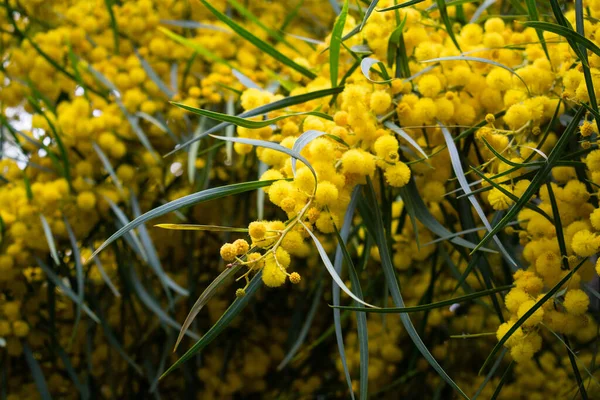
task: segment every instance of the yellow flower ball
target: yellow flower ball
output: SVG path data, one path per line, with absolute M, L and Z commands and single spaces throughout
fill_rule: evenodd
M 399 162 L 394 165 L 387 168 L 385 172 L 385 176 L 386 180 L 391 186 L 396 187 L 402 187 L 406 185 L 410 180 L 411 174 L 411 170 L 404 162 Z

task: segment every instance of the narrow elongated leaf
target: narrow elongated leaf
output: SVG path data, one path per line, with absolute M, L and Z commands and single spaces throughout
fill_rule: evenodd
M 384 125 L 409 143 L 413 147 L 423 155 L 425 159 L 429 158 L 425 152 L 418 144 L 415 140 L 402 129 L 391 121 L 385 121 Z
M 161 24 L 175 26 L 183 28 L 194 29 L 205 29 L 217 31 L 221 32 L 230 33 L 230 31 L 222 27 L 215 25 L 203 23 L 187 20 L 171 20 L 163 19 L 159 21 Z
M 362 31 L 368 19 L 374 10 L 377 5 L 379 1 L 380 0 L 372 0 L 366 11 L 361 23 L 359 27 L 359 31 Z
M 483 290 L 481 291 L 450 299 L 428 304 L 409 307 L 397 308 L 385 308 L 371 309 L 363 307 L 343 306 L 332 306 L 332 307 L 346 310 L 367 312 L 372 313 L 407 313 L 420 312 L 439 308 L 468 301 L 493 294 L 510 290 L 515 285 L 507 285 L 505 286 Z
M 220 121 L 225 122 L 250 129 L 257 129 L 269 126 L 281 120 L 291 117 L 307 115 L 313 115 L 328 120 L 334 120 L 330 115 L 316 111 L 290 113 L 273 118 L 260 121 L 255 121 L 228 114 L 211 111 L 188 106 L 184 104 L 175 102 L 170 103 L 174 105 L 196 114 Z
M 382 267 L 388 287 L 390 293 L 396 306 L 401 308 L 405 308 L 405 304 L 400 289 L 389 250 L 388 243 L 382 217 L 371 180 L 367 176 L 368 182 L 366 199 L 374 215 L 373 224 L 375 231 L 370 232 L 375 239 L 380 254 Z M 447 383 L 459 394 L 464 398 L 468 400 L 469 398 L 448 375 L 431 354 L 423 342 L 412 322 L 408 314 L 402 313 L 400 318 L 409 336 L 421 354 L 431 366 L 440 376 Z
M 58 345 L 55 349 L 64 365 L 67 373 L 69 377 L 77 389 L 80 394 L 81 399 L 85 400 L 89 399 L 90 395 L 89 387 L 82 384 L 68 356 L 64 349 Z
M 412 179 L 409 183 L 400 189 L 400 195 L 405 204 L 410 215 L 412 215 L 422 223 L 432 232 L 441 237 L 453 237 L 449 240 L 454 244 L 473 249 L 477 246 L 477 245 L 459 237 L 454 237 L 454 233 L 449 231 L 438 221 L 432 216 L 427 207 L 423 201 L 413 180 Z M 494 252 L 494 250 L 486 249 L 483 251 Z
M 584 36 L 571 29 L 567 28 L 563 26 L 552 23 L 539 21 L 524 21 L 523 25 L 544 31 L 546 31 L 554 33 L 564 37 L 567 39 L 572 41 L 588 50 L 597 55 L 600 56 L 600 48 L 593 42 Z
M 226 60 L 216 55 L 212 52 L 207 49 L 196 42 L 188 39 L 175 33 L 170 30 L 163 27 L 158 27 L 158 30 L 162 32 L 172 40 L 193 50 L 210 61 L 223 64 L 231 68 L 233 68 L 231 64 Z
M 247 233 L 249 229 L 245 228 L 239 228 L 222 226 L 212 225 L 183 224 L 165 223 L 155 225 L 155 227 L 172 230 L 179 230 L 202 231 L 207 231 L 230 232 L 236 232 Z
M 217 290 L 240 270 L 242 266 L 240 265 L 236 265 L 231 267 L 227 267 L 218 277 L 214 279 L 211 283 L 203 292 L 192 307 L 185 320 L 182 326 L 174 347 L 173 351 L 176 351 L 177 348 L 191 324 L 200 311 L 217 292 Z
M 389 75 L 385 72 L 385 65 L 380 61 L 374 58 L 370 57 L 364 57 L 361 62 L 361 71 L 365 78 L 372 83 L 379 84 L 386 84 L 392 81 L 394 79 L 374 80 L 370 78 L 370 72 L 371 68 L 375 65 L 379 65 L 382 71 L 382 74 Z
M 128 223 L 107 239 L 92 255 L 87 261 L 88 262 L 109 245 L 128 232 L 146 222 L 182 208 L 190 206 L 198 203 L 245 192 L 270 185 L 274 181 L 251 181 L 243 183 L 208 189 L 200 192 L 191 194 L 162 205 L 141 215 L 141 216 Z
M 97 256 L 94 260 L 94 261 L 99 272 L 102 278 L 109 288 L 113 293 L 116 297 L 121 297 L 121 295 L 119 291 L 106 272 L 99 258 Z M 84 262 L 86 261 L 85 259 Z
M 236 69 L 232 69 L 232 73 L 238 80 L 243 85 L 247 88 L 252 88 L 260 90 L 262 90 L 262 88 L 256 83 Z
M 584 259 L 567 274 L 551 289 L 540 299 L 536 301 L 535 305 L 530 308 L 523 316 L 518 319 L 498 342 L 494 347 L 483 364 L 479 372 L 480 374 L 484 371 L 486 367 L 491 361 L 491 360 L 518 328 L 520 328 L 525 321 L 549 300 L 572 276 L 588 259 Z
M 138 230 L 141 241 L 148 259 L 148 263 L 158 277 L 165 288 L 165 291 L 171 303 L 172 301 L 168 288 L 183 296 L 189 296 L 189 292 L 176 283 L 164 270 L 159 256 L 147 230 L 144 224 L 140 225 Z M 137 197 L 133 191 L 131 193 L 131 204 L 134 217 L 136 218 L 142 215 Z
M 257 17 L 249 10 L 236 0 L 227 0 L 229 4 L 230 4 L 244 17 L 251 21 L 261 29 L 277 42 L 281 42 L 287 47 L 299 54 L 300 54 L 296 48 L 288 42 L 286 40 L 277 30 L 272 29 L 266 25 Z
M 335 270 L 325 250 L 319 240 L 309 228 L 301 221 L 300 222 L 304 227 L 313 240 L 316 246 L 322 260 L 327 270 L 333 279 L 336 284 L 347 294 L 355 301 L 368 307 L 375 308 L 379 308 L 375 306 L 365 302 L 359 298 L 348 288 Z
M 75 303 L 79 302 L 78 296 L 73 292 L 71 288 L 67 287 L 60 277 L 48 266 L 39 258 L 35 257 L 37 263 L 51 281 L 56 286 L 68 297 Z M 96 323 L 101 323 L 98 317 L 84 302 L 81 305 L 82 310 Z
M 495 3 L 496 3 L 497 0 L 485 0 L 476 10 L 473 14 L 470 20 L 470 23 L 476 23 L 486 10 Z
M 60 265 L 60 260 L 57 251 L 54 238 L 50 226 L 47 221 L 43 214 L 40 213 L 40 218 L 42 226 L 46 239 L 50 252 L 52 258 L 56 265 Z
M 360 187 L 357 186 L 352 193 L 351 201 L 346 212 L 341 233 L 334 224 L 335 233 L 337 237 L 338 243 L 334 260 L 334 265 L 337 271 L 341 271 L 342 264 L 339 255 L 341 253 L 347 265 L 352 288 L 356 291 L 358 297 L 362 299 L 363 295 L 359 278 L 347 248 L 347 241 L 350 231 L 358 197 L 360 193 Z M 356 312 L 360 362 L 359 372 L 360 386 L 360 400 L 366 400 L 368 396 L 368 371 L 369 359 L 367 318 L 365 312 Z M 337 310 L 334 310 L 334 314 L 338 313 L 339 324 L 336 324 L 336 337 L 339 325 L 340 337 L 341 335 L 341 316 Z M 338 293 L 337 299 L 339 305 L 339 289 L 334 286 L 334 290 Z M 349 390 L 353 391 L 351 385 Z M 338 345 L 341 340 L 338 339 Z
M 158 317 L 161 322 L 177 330 L 181 330 L 181 325 L 168 314 L 165 311 L 161 306 L 145 289 L 139 279 L 133 267 L 129 266 L 129 275 L 133 289 L 140 300 L 144 305 Z M 196 340 L 200 338 L 198 335 L 188 330 L 185 334 Z
M 113 35 L 113 40 L 114 44 L 115 52 L 118 55 L 120 51 L 119 30 L 116 19 L 113 9 L 113 0 L 105 0 L 105 4 L 110 18 L 110 22 L 111 28 Z
M 53 400 L 49 390 L 42 370 L 39 364 L 33 355 L 31 349 L 27 343 L 23 343 L 23 352 L 25 360 L 31 372 L 31 376 L 36 386 L 38 393 L 43 400 Z
M 539 169 L 530 184 L 520 198 L 518 202 L 510 208 L 502 219 L 480 242 L 472 252 L 483 246 L 502 229 L 519 213 L 522 208 L 530 199 L 534 195 L 550 174 L 552 169 L 560 158 L 568 142 L 572 136 L 577 130 L 581 119 L 585 111 L 585 107 L 579 107 L 573 118 L 565 130 L 559 138 L 557 142 L 548 156 L 548 160 L 543 167 Z
M 378 12 L 385 12 L 395 10 L 406 7 L 414 5 L 422 2 L 426 0 L 409 0 L 411 1 L 404 2 L 400 4 L 396 4 L 396 5 L 381 9 L 375 10 Z
M 161 375 L 160 379 L 162 379 L 171 372 L 194 355 L 201 351 L 217 337 L 247 305 L 258 289 L 263 286 L 262 275 L 262 271 L 259 271 L 252 279 L 246 291 L 246 295 L 236 299 L 204 336 L 197 341 L 187 352 L 172 365 Z
M 122 194 L 123 188 L 120 181 L 115 172 L 108 158 L 99 146 L 93 141 L 92 145 L 100 160 L 104 168 L 108 173 L 111 178 L 113 183 Z
M 76 316 L 70 343 L 74 340 L 81 317 L 81 308 L 84 301 L 85 294 L 84 275 L 79 247 L 72 228 L 65 215 L 62 217 L 67 231 L 72 249 L 72 253 L 75 266 L 77 287 L 77 295 L 78 301 L 76 304 Z
M 356 187 L 352 194 L 351 201 L 346 211 L 342 228 L 342 232 L 337 236 L 339 237 L 334 258 L 334 269 L 338 275 L 341 275 L 343 267 L 343 257 L 344 255 L 342 247 L 345 246 L 345 242 L 348 238 L 350 231 L 352 219 L 354 214 L 359 191 L 359 187 Z M 347 363 L 344 341 L 342 331 L 340 310 L 333 309 L 334 321 L 334 326 L 338 351 L 351 397 L 354 398 L 354 392 L 351 378 Z M 340 287 L 334 282 L 332 286 L 332 296 L 333 304 L 337 306 L 340 304 Z M 353 284 L 353 288 L 357 289 Z M 359 295 L 362 299 L 362 294 Z
M 439 10 L 440 16 L 446 28 L 447 33 L 458 50 L 461 51 L 460 46 L 458 42 L 454 33 L 452 24 L 449 18 L 446 1 L 444 0 L 436 0 L 436 3 Z
M 226 24 L 240 36 L 266 54 L 272 57 L 276 60 L 300 73 L 310 79 L 314 79 L 317 75 L 305 67 L 298 64 L 289 58 L 269 44 L 257 37 L 214 7 L 207 0 L 200 0 L 205 7 L 218 19 Z
M 315 130 L 308 130 L 301 134 L 296 140 L 293 145 L 292 150 L 297 153 L 301 153 L 302 150 L 313 140 L 319 137 L 327 134 L 326 132 Z M 296 158 L 292 158 L 291 164 L 292 166 L 292 170 L 295 177 L 296 171 Z
M 148 262 L 148 257 L 139 237 L 137 233 L 133 230 L 126 233 L 131 241 L 132 248 L 144 262 Z M 108 203 L 111 209 L 119 221 L 121 225 L 125 226 L 130 223 L 129 218 L 125 214 L 111 199 L 106 196 L 104 196 L 105 201 Z
M 342 35 L 348 13 L 348 0 L 344 0 L 344 5 L 335 23 L 331 34 L 330 49 L 330 81 L 332 87 L 337 87 L 338 83 L 338 76 L 340 56 L 341 46 L 343 40 Z
M 464 193 L 468 195 L 471 191 L 462 167 L 461 158 L 455 143 L 449 131 L 445 126 L 440 124 L 444 138 L 446 142 L 446 145 L 449 151 L 451 162 L 455 175 Z M 483 223 L 490 232 L 492 229 L 486 215 L 474 196 L 469 196 L 468 198 Z M 500 251 L 506 260 L 506 261 L 515 266 L 518 265 L 507 251 L 497 236 L 494 236 L 494 240 Z
M 286 355 L 276 368 L 279 371 L 283 370 L 293 358 L 306 339 L 319 306 L 323 294 L 324 288 L 322 280 L 320 280 L 316 290 L 309 310 L 304 319 L 304 322 L 298 334 L 297 338 Z
M 169 88 L 162 80 L 147 61 L 140 55 L 138 51 L 134 47 L 134 52 L 146 74 L 169 99 L 173 97 L 175 94 L 172 89 Z
M 285 108 L 291 106 L 304 103 L 312 100 L 337 94 L 342 92 L 344 88 L 342 85 L 338 87 L 311 92 L 295 96 L 291 96 L 245 112 L 238 115 L 239 118 L 247 118 L 268 113 L 268 112 Z M 222 122 L 184 143 L 178 146 L 172 151 L 166 154 L 165 157 L 170 155 L 209 135 L 220 131 L 232 124 L 229 122 Z
M 278 151 L 284 153 L 288 155 L 293 159 L 297 159 L 303 162 L 311 171 L 316 182 L 317 177 L 316 173 L 311 165 L 308 160 L 301 155 L 297 152 L 289 149 L 276 143 L 262 140 L 251 139 L 232 137 L 213 136 L 214 138 L 222 140 L 246 144 L 259 147 L 263 147 Z
M 196 161 L 198 156 L 198 152 L 200 144 L 200 141 L 194 141 L 189 148 L 187 163 L 188 171 L 188 179 L 190 184 L 193 184 L 195 182 L 196 172 Z M 206 119 L 205 117 L 201 117 L 195 130 L 193 135 L 193 139 L 198 138 L 202 133 L 205 127 Z

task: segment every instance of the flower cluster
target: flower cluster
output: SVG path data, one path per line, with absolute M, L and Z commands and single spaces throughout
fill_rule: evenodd
M 300 395 L 346 397 L 349 390 L 377 395 L 420 392 L 427 397 L 477 393 L 486 398 L 566 398 L 579 390 L 590 398 L 600 397 L 594 347 L 598 334 L 598 276 L 600 272 L 600 160 L 597 101 L 600 91 L 600 1 L 583 1 L 583 7 L 531 9 L 525 2 L 442 2 L 427 0 L 406 6 L 391 0 L 374 1 L 375 9 L 346 1 L 325 7 L 321 2 L 132 0 L 120 2 L 10 0 L 0 10 L 0 137 L 0 358 L 10 400 L 48 390 L 54 397 L 88 397 L 90 388 L 107 398 L 133 397 L 148 393 L 205 398 Z M 200 341 L 181 360 L 203 350 L 200 357 L 156 381 L 178 357 L 169 355 L 179 333 Z M 250 320 L 233 319 L 251 301 Z M 349 304 L 339 290 L 353 295 L 355 309 L 338 309 Z M 478 368 L 493 364 L 493 375 L 484 379 Z M 231 277 L 244 284 L 218 291 Z M 151 229 L 143 224 L 155 217 L 164 229 Z M 335 282 L 332 295 L 323 291 L 330 274 Z M 289 376 L 279 373 L 284 367 L 296 370 Z M 206 347 L 219 333 L 227 337 Z M 323 303 L 334 305 L 334 319 Z

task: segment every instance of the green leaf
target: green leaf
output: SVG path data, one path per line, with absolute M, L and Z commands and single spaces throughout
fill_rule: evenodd
M 98 157 L 103 165 L 104 168 L 108 173 L 112 180 L 112 182 L 119 191 L 120 193 L 124 193 L 120 180 L 117 176 L 115 171 L 110 161 L 106 155 L 98 145 L 94 142 L 92 142 L 92 146 L 96 153 L 97 153 Z
M 188 178 L 190 185 L 194 184 L 196 176 L 196 161 L 198 156 L 198 152 L 200 144 L 200 141 L 194 141 L 191 145 L 188 152 L 187 166 L 188 172 Z M 206 117 L 201 117 L 195 130 L 193 134 L 193 139 L 197 138 L 201 135 L 204 130 L 206 121 Z
M 530 308 L 523 316 L 519 318 L 493 348 L 478 373 L 481 374 L 492 359 L 500 349 L 518 328 L 536 311 L 546 303 L 572 276 L 588 259 L 584 259 L 576 266 L 540 299 L 536 301 L 535 305 Z
M 77 293 L 78 302 L 76 304 L 76 319 L 73 325 L 73 331 L 70 342 L 73 343 L 81 317 L 81 308 L 84 301 L 85 294 L 84 275 L 80 252 L 74 232 L 65 215 L 63 217 L 64 222 L 67 231 L 72 249 L 72 257 L 74 261 L 76 273 Z
M 537 172 L 530 184 L 522 195 L 517 203 L 511 207 L 502 219 L 480 242 L 472 252 L 485 245 L 488 241 L 505 227 L 520 211 L 533 195 L 545 181 L 550 174 L 552 169 L 560 158 L 566 146 L 572 135 L 576 133 L 582 116 L 586 108 L 580 106 L 573 118 L 560 137 L 550 153 L 547 162 Z
M 105 0 L 105 4 L 110 18 L 110 22 L 111 28 L 113 35 L 114 46 L 115 54 L 119 55 L 119 31 L 116 20 L 115 15 L 112 8 L 114 0 Z
M 334 223 L 334 228 L 338 242 L 334 262 L 338 264 L 338 254 L 342 254 L 347 266 L 352 287 L 356 292 L 357 296 L 362 299 L 363 295 L 359 277 L 353 263 L 346 244 L 352 223 L 360 188 L 356 187 L 352 195 L 350 204 L 347 209 L 342 227 L 342 232 L 340 233 Z M 356 312 L 360 361 L 359 373 L 360 391 L 359 395 L 361 400 L 366 400 L 368 396 L 368 362 L 369 358 L 367 318 L 365 312 Z M 341 320 L 340 322 L 340 334 L 341 332 Z M 341 271 L 341 262 L 339 268 Z
M 182 296 L 189 296 L 189 292 L 176 283 L 163 269 L 160 257 L 144 224 L 139 226 L 138 231 L 142 246 L 147 257 L 148 263 L 159 279 L 169 300 L 170 306 L 174 305 L 169 288 Z M 131 207 L 135 218 L 139 217 L 141 215 L 141 211 L 137 197 L 132 190 L 130 198 Z M 129 223 L 128 219 L 126 223 Z
M 239 228 L 222 226 L 212 225 L 185 224 L 164 223 L 155 225 L 155 227 L 172 230 L 178 230 L 201 231 L 206 231 L 229 232 L 236 232 L 247 233 L 249 229 L 245 228 Z
M 86 262 L 87 263 L 106 247 L 125 234 L 146 222 L 182 208 L 190 206 L 198 203 L 216 199 L 231 195 L 237 194 L 263 187 L 268 186 L 274 181 L 251 181 L 249 182 L 235 184 L 209 189 L 196 193 L 191 194 L 172 201 L 155 208 L 141 215 L 121 228 L 107 239 L 92 255 Z
M 368 19 L 377 5 L 379 1 L 380 0 L 372 0 L 366 11 L 361 23 L 359 27 L 359 31 L 362 31 Z
M 314 130 L 309 130 L 302 133 L 295 141 L 292 150 L 297 153 L 300 154 L 305 147 L 307 145 L 313 140 L 317 138 L 328 134 L 322 131 Z M 296 158 L 292 158 L 291 164 L 294 177 L 296 173 Z
M 447 10 L 447 5 L 445 0 L 436 0 L 436 3 L 439 9 L 440 15 L 445 26 L 446 30 L 452 41 L 458 50 L 461 51 L 460 46 L 455 36 L 452 25 Z
M 431 231 L 441 237 L 452 237 L 449 242 L 465 247 L 473 249 L 477 245 L 459 237 L 455 237 L 453 233 L 449 231 L 438 221 L 432 216 L 422 199 L 413 179 L 406 185 L 399 189 L 400 195 L 405 204 L 410 215 L 417 219 Z M 491 250 L 487 249 L 484 251 L 495 252 Z
M 285 108 L 291 106 L 304 103 L 312 100 L 337 94 L 342 92 L 344 88 L 342 85 L 338 87 L 311 92 L 295 96 L 291 96 L 245 112 L 238 115 L 239 118 L 246 118 L 268 113 L 268 112 Z M 201 133 L 195 137 L 180 145 L 179 145 L 173 150 L 165 155 L 165 157 L 170 155 L 209 135 L 220 131 L 231 124 L 230 122 L 223 122 Z
M 42 400 L 53 400 L 49 390 L 42 370 L 38 362 L 35 358 L 28 344 L 23 342 L 22 346 L 25 360 L 31 372 L 31 376 L 36 386 L 38 394 L 39 394 Z
M 334 258 L 334 269 L 339 276 L 342 272 L 343 266 L 343 261 L 346 255 L 344 251 L 350 231 L 360 188 L 356 187 L 353 191 L 350 203 L 345 213 L 342 228 L 342 233 L 338 233 L 337 228 L 334 223 L 335 232 L 338 234 L 338 241 Z M 340 310 L 334 308 L 333 312 L 334 318 L 334 327 L 338 351 L 351 398 L 355 399 L 350 372 L 348 368 L 342 329 Z M 334 305 L 339 306 L 340 302 L 340 287 L 334 284 L 332 287 L 332 300 Z M 356 286 L 353 283 L 353 287 L 357 292 L 358 296 L 362 299 L 362 292 L 360 285 Z M 348 268 L 351 268 L 351 257 L 347 261 Z M 360 315 L 366 318 L 366 314 L 362 313 Z M 357 319 L 360 318 L 358 312 Z M 361 373 L 361 381 L 362 379 L 362 371 Z
M 191 107 L 181 103 L 171 102 L 174 105 L 193 113 L 223 122 L 227 122 L 239 126 L 250 129 L 257 129 L 272 125 L 278 121 L 291 117 L 307 115 L 315 116 L 332 121 L 333 119 L 330 115 L 316 111 L 290 113 L 273 118 L 260 121 L 255 121 L 228 114 Z
M 147 76 L 149 77 L 151 81 L 155 83 L 157 86 L 170 100 L 175 94 L 162 80 L 147 61 L 141 56 L 136 48 L 134 48 L 134 53 L 138 59 Z
M 479 396 L 487 384 L 495 374 L 496 370 L 498 369 L 501 364 L 501 363 L 508 352 L 508 349 L 505 348 L 500 355 L 488 373 L 475 394 L 471 399 L 472 400 L 476 400 Z
M 177 330 L 181 330 L 181 325 L 168 314 L 161 306 L 158 301 L 147 292 L 136 273 L 134 268 L 131 264 L 128 268 L 129 270 L 129 278 L 131 282 L 133 290 L 141 302 L 158 317 L 161 322 Z M 187 330 L 186 334 L 192 338 L 197 339 L 200 337 L 193 332 Z
M 369 232 L 374 237 L 378 247 L 381 259 L 381 264 L 390 293 L 396 306 L 401 308 L 405 308 L 405 304 L 401 294 L 398 279 L 396 275 L 392 261 L 387 238 L 380 209 L 372 183 L 369 177 L 366 178 L 368 182 L 366 199 L 367 203 L 374 214 L 372 222 L 374 231 Z M 407 313 L 401 313 L 400 318 L 405 328 L 407 333 L 423 357 L 440 376 L 451 387 L 464 398 L 468 400 L 469 398 L 448 375 L 431 354 L 423 342 Z
M 315 79 L 317 75 L 305 67 L 298 64 L 277 50 L 272 46 L 251 33 L 215 8 L 207 0 L 200 0 L 205 7 L 221 21 L 227 25 L 239 35 L 263 52 L 276 60 L 300 73 L 310 79 Z
M 417 142 L 401 128 L 392 122 L 387 120 L 384 125 L 409 143 L 413 147 L 423 155 L 425 159 L 428 159 L 429 157 Z
M 188 39 L 175 33 L 170 30 L 163 27 L 158 27 L 158 31 L 159 30 L 171 39 L 180 44 L 193 49 L 196 53 L 201 55 L 210 61 L 223 64 L 231 68 L 234 68 L 228 61 L 216 55 L 207 49 L 196 42 Z
M 330 47 L 330 77 L 331 87 L 337 87 L 338 83 L 339 60 L 342 41 L 342 36 L 344 27 L 348 13 L 348 0 L 345 0 L 343 7 L 335 23 L 331 34 Z
M 547 22 L 535 21 L 526 21 L 522 23 L 524 26 L 531 27 L 537 29 L 554 33 L 564 37 L 568 40 L 570 40 L 597 55 L 600 56 L 600 48 L 594 43 L 588 39 L 584 36 L 567 27 Z
M 174 351 L 176 350 L 188 329 L 195 318 L 201 310 L 210 300 L 216 293 L 219 288 L 224 284 L 240 270 L 242 266 L 240 265 L 235 265 L 231 267 L 228 267 L 216 278 L 210 284 L 199 297 L 192 307 L 183 323 L 174 347 Z
M 55 242 L 54 237 L 49 224 L 43 214 L 40 213 L 40 218 L 45 236 L 50 252 L 52 258 L 56 265 L 60 265 L 60 260 L 57 251 Z
M 60 277 L 48 266 L 40 259 L 36 256 L 35 258 L 39 266 L 45 273 L 52 283 L 56 286 L 68 297 L 76 304 L 80 302 L 79 297 L 73 292 L 71 288 L 67 287 Z M 96 323 L 100 323 L 100 319 L 98 317 L 85 303 L 81 303 L 81 307 L 84 312 Z
M 507 291 L 514 287 L 514 285 L 508 285 L 491 289 L 488 289 L 458 297 L 433 303 L 409 307 L 383 308 L 372 309 L 363 307 L 343 306 L 332 306 L 333 308 L 337 308 L 345 310 L 357 311 L 373 313 L 411 313 L 425 311 L 453 305 L 453 304 L 465 302 L 482 297 L 485 297 L 497 293 Z
M 370 57 L 364 57 L 361 62 L 361 71 L 364 77 L 370 82 L 376 84 L 386 84 L 390 83 L 393 79 L 390 79 L 384 64 L 380 61 L 374 58 Z M 383 75 L 386 79 L 380 81 L 371 79 L 370 76 L 370 71 L 376 63 L 380 67 L 381 71 L 381 75 Z
M 376 10 L 378 12 L 385 12 L 399 9 L 417 4 L 422 2 L 426 0 L 411 0 L 406 2 L 385 8 Z
M 252 22 L 274 39 L 278 42 L 282 42 L 287 47 L 299 54 L 301 53 L 292 45 L 277 31 L 272 29 L 267 26 L 249 10 L 241 4 L 235 0 L 227 0 L 240 14 Z
M 529 21 L 539 21 L 539 14 L 537 9 L 538 5 L 536 4 L 536 0 L 525 0 L 526 5 L 529 16 Z M 542 32 L 540 29 L 536 29 L 536 33 L 539 39 L 545 54 L 548 60 L 550 60 L 550 57 L 548 51 L 546 42 Z
M 201 351 L 217 337 L 245 307 L 256 292 L 263 284 L 261 277 L 263 271 L 259 271 L 252 279 L 246 291 L 246 295 L 235 300 L 219 319 L 194 345 L 180 358 L 163 373 L 159 379 L 162 379 L 194 355 Z
M 283 370 L 293 358 L 304 342 L 308 334 L 315 316 L 317 315 L 317 311 L 324 291 L 324 286 L 321 278 L 319 279 L 308 314 L 305 315 L 302 327 L 298 333 L 297 337 L 287 353 L 277 367 L 277 371 Z

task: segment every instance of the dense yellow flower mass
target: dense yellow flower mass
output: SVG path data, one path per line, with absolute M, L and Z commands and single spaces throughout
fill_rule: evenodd
M 417 392 L 424 398 L 584 398 L 600 398 L 597 367 L 600 228 L 600 160 L 597 99 L 600 95 L 600 0 L 583 1 L 583 7 L 551 1 L 533 10 L 530 2 L 513 1 L 449 3 L 427 0 L 406 5 L 393 0 L 353 2 L 291 1 L 60 0 L 51 2 L 6 0 L 0 8 L 0 151 L 0 373 L 6 398 L 129 398 L 152 395 L 206 399 L 253 397 L 396 398 Z M 179 331 L 197 343 L 176 340 Z M 143 225 L 151 219 L 167 230 Z

